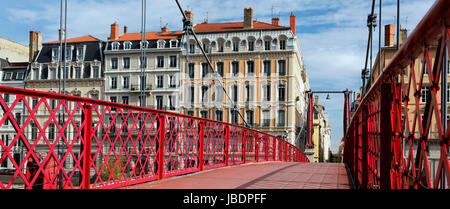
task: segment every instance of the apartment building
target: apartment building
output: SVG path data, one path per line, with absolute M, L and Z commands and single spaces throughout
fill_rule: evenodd
M 285 138 L 291 143 L 298 144 L 295 139 L 304 123 L 306 105 L 304 92 L 310 88 L 307 74 L 303 64 L 303 60 L 295 30 L 296 26 L 296 17 L 292 14 L 290 18 L 290 26 L 280 26 L 278 17 L 273 18 L 271 23 L 253 20 L 253 8 L 245 8 L 244 13 L 244 20 L 240 22 L 210 23 L 206 22 L 195 25 L 194 30 L 203 47 L 208 54 L 216 73 L 211 72 L 206 61 L 192 36 L 183 35 L 183 53 L 181 61 L 183 66 L 183 76 L 181 80 L 181 89 L 180 106 L 182 113 L 251 127 L 271 134 Z M 194 21 L 193 13 L 186 10 L 186 16 Z
M 180 43 L 182 31 L 169 31 L 167 26 L 162 28 L 160 32 L 149 32 L 145 33 L 145 42 L 142 42 L 142 33 L 128 33 L 126 25 L 124 28 L 124 33 L 119 36 L 119 25 L 115 23 L 111 25 L 111 34 L 105 49 L 105 82 L 106 88 L 105 95 L 105 99 L 109 101 L 177 112 L 176 107 L 178 103 L 179 91 L 179 82 L 181 47 Z M 146 56 L 142 56 L 142 48 Z M 141 91 L 145 92 L 141 99 Z

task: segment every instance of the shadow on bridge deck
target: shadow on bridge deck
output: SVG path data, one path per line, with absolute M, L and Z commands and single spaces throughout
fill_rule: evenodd
M 226 167 L 178 177 L 174 177 L 148 183 L 125 187 L 124 189 L 350 189 L 351 187 L 345 166 L 343 163 L 304 163 L 268 162 L 266 163 L 260 163 L 248 164 L 237 166 Z

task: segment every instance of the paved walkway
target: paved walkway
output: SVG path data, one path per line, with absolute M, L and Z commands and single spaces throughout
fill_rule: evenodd
M 183 176 L 169 178 L 148 183 L 126 187 L 125 189 L 350 189 L 351 187 L 344 164 L 340 163 L 297 163 L 275 162 L 268 162 L 264 163 L 256 163 L 215 169 Z

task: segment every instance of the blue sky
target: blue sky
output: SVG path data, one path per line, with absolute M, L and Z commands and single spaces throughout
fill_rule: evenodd
M 361 84 L 361 73 L 364 63 L 368 32 L 366 25 L 366 19 L 370 11 L 371 1 L 367 0 L 236 0 L 179 0 L 184 9 L 193 10 L 195 23 L 199 23 L 206 19 L 211 22 L 243 21 L 243 8 L 250 7 L 254 8 L 254 18 L 260 21 L 271 22 L 272 14 L 280 17 L 280 24 L 288 26 L 291 12 L 297 16 L 297 35 L 310 81 L 313 90 L 342 90 L 347 89 L 357 91 Z M 109 36 L 110 25 L 117 20 L 121 28 L 126 24 L 129 28 L 129 32 L 140 32 L 140 11 L 141 0 L 69 0 L 67 34 L 68 38 L 89 34 L 104 40 Z M 59 0 L 0 0 L 0 36 L 23 44 L 28 45 L 29 30 L 42 31 L 44 42 L 57 40 L 59 24 Z M 169 24 L 169 30 L 182 30 L 181 15 L 174 0 L 152 0 L 147 2 L 147 31 L 160 31 L 160 23 Z M 343 95 L 331 95 L 331 100 L 325 100 L 325 95 L 320 95 L 320 103 L 325 106 L 325 110 L 329 115 L 330 124 L 332 129 L 332 151 L 336 153 L 339 142 L 342 137 L 342 125 Z M 401 26 L 411 32 L 433 4 L 435 0 L 401 0 Z M 382 26 L 396 23 L 396 0 L 383 0 Z M 374 31 L 374 49 L 378 49 L 378 31 Z M 375 12 L 378 13 L 378 0 Z

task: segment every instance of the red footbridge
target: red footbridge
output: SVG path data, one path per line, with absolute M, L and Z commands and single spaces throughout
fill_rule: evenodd
M 344 150 L 342 163 L 310 163 L 301 149 L 277 137 L 250 128 L 223 122 L 158 110 L 86 98 L 0 86 L 0 102 L 1 110 L 0 125 L 12 125 L 16 136 L 11 139 L 0 138 L 1 157 L 0 164 L 6 161 L 12 164 L 14 169 L 0 176 L 0 189 L 109 189 L 118 188 L 131 189 L 182 188 L 186 189 L 209 188 L 265 189 L 269 188 L 324 189 L 399 189 L 450 188 L 449 154 L 450 130 L 448 126 L 447 102 L 441 102 L 441 98 L 449 98 L 449 86 L 440 84 L 447 83 L 448 68 L 448 47 L 450 43 L 450 10 L 448 0 L 438 0 L 428 12 L 362 98 L 358 107 L 344 121 Z M 439 148 L 439 162 L 436 170 L 431 171 L 428 158 L 432 142 Z M 430 126 L 437 126 L 438 136 L 431 139 Z M 437 43 L 436 53 L 432 56 L 429 51 L 430 47 L 436 47 L 433 43 Z M 418 58 L 422 59 L 422 69 L 415 69 Z M 19 108 L 24 113 L 19 117 L 12 113 Z M 424 80 L 431 84 L 423 91 Z M 15 99 L 5 102 L 5 95 Z

